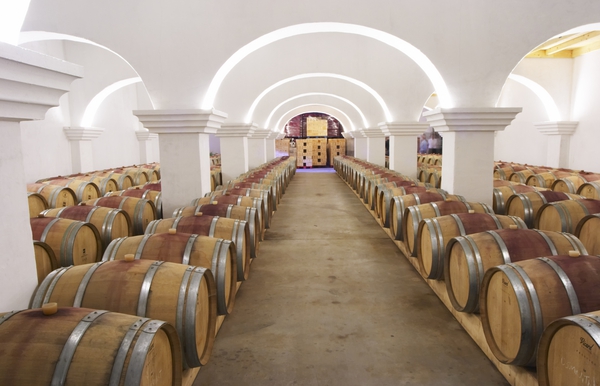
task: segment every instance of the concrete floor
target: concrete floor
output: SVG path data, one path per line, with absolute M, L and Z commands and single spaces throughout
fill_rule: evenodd
M 252 264 L 249 280 L 241 285 L 233 313 L 227 317 L 217 336 L 212 356 L 195 381 L 194 386 L 230 385 L 509 385 L 466 333 L 380 227 L 349 187 L 330 169 L 298 170 L 287 190 L 260 247 L 259 255 Z

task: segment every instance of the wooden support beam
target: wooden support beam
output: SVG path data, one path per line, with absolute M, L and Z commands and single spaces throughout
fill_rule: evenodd
M 580 45 L 600 37 L 600 31 L 593 31 L 579 36 L 547 49 L 546 50 L 546 55 L 553 55 L 561 51 L 573 49 L 576 45 Z

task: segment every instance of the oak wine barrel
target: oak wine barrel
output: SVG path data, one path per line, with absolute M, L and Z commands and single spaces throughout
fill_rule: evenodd
M 539 210 L 534 220 L 534 227 L 544 230 L 558 231 L 575 233 L 578 223 L 586 216 L 591 214 L 600 213 L 600 200 L 586 199 L 573 199 L 575 200 L 561 201 L 545 204 Z
M 43 211 L 49 208 L 48 203 L 44 196 L 38 193 L 32 192 L 27 193 L 28 200 L 29 218 L 36 217 Z
M 116 209 L 120 209 L 126 212 L 129 216 L 132 222 L 133 228 L 133 235 L 140 235 L 144 233 L 149 223 L 156 219 L 156 208 L 153 202 L 149 200 L 132 197 L 112 196 L 107 197 L 102 197 L 95 200 L 86 201 L 81 204 L 91 206 L 98 206 Z
M 529 228 L 533 228 L 535 218 L 540 208 L 545 204 L 552 202 L 576 199 L 580 199 L 582 197 L 574 194 L 552 191 L 533 191 L 531 192 L 521 193 L 510 196 L 506 202 L 505 209 L 507 215 L 516 216 L 524 220 Z
M 41 241 L 33 240 L 34 248 L 34 254 L 36 265 L 36 269 L 38 281 L 38 284 L 43 283 L 42 282 L 48 274 L 54 270 L 59 268 L 59 265 L 53 250 L 49 245 Z
M 35 183 L 33 184 L 27 184 L 27 191 L 39 194 L 45 198 L 50 208 L 72 206 L 77 204 L 77 198 L 75 192 L 71 189 L 67 187 L 57 186 L 46 184 Z

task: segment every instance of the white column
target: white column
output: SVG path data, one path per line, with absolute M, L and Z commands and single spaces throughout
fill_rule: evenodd
M 267 162 L 271 161 L 271 160 L 275 159 L 276 155 L 276 148 L 275 141 L 279 135 L 280 134 L 279 132 L 271 131 L 266 139 L 266 154 Z
M 249 146 L 249 169 L 254 169 L 267 162 L 266 139 L 270 135 L 270 130 L 258 129 L 252 135 L 248 140 Z
M 94 165 L 92 146 L 92 140 L 99 137 L 104 132 L 104 128 L 76 127 L 64 127 L 64 133 L 70 142 L 72 170 L 73 173 L 87 173 L 95 170 Z
M 151 133 L 146 129 L 142 130 L 137 130 L 135 131 L 137 138 L 139 142 L 140 150 L 140 164 L 150 163 L 154 161 L 154 157 L 152 143 L 152 139 L 157 138 L 159 134 Z
M 355 155 L 355 140 L 352 132 L 343 132 L 342 135 L 346 141 L 346 155 L 354 157 Z
M 438 108 L 423 114 L 431 125 L 443 138 L 443 147 L 442 188 L 453 194 L 462 195 L 469 201 L 492 204 L 493 186 L 494 132 L 504 130 L 522 110 L 521 108 L 464 108 L 442 109 Z
M 380 128 L 376 128 L 362 129 L 363 134 L 367 137 L 367 161 L 374 164 L 379 165 L 383 167 L 385 166 L 385 135 Z
M 221 127 L 216 134 L 220 141 L 221 157 L 221 170 L 223 182 L 232 180 L 249 170 L 248 152 L 249 154 L 248 137 L 258 128 L 256 124 L 249 124 L 240 123 L 236 124 L 226 124 Z
M 552 121 L 550 122 L 546 122 L 534 123 L 534 126 L 543 134 L 548 135 L 546 166 L 558 168 L 569 168 L 570 138 L 574 133 L 578 125 L 578 122 L 568 121 Z
M 198 198 L 211 191 L 210 172 L 211 163 L 210 158 L 209 133 L 216 133 L 228 115 L 215 110 L 197 110 L 139 110 L 133 112 L 151 133 L 157 133 L 159 137 L 159 149 L 160 153 L 163 213 L 171 213 L 178 207 L 188 205 L 193 199 Z
M 360 159 L 367 161 L 368 155 L 368 140 L 362 129 L 356 131 L 353 133 L 354 139 L 354 157 Z
M 384 133 L 389 136 L 389 169 L 394 170 L 412 178 L 416 178 L 417 174 L 417 139 L 429 126 L 430 124 L 413 122 L 385 122 L 378 125 Z
M 0 176 L 4 177 L 0 189 L 0 195 L 7 204 L 3 206 L 0 224 L 0 246 L 2 250 L 0 257 L 0 312 L 27 308 L 31 296 L 37 285 L 37 274 L 33 246 L 23 162 L 20 121 L 43 119 L 49 108 L 59 105 L 59 98 L 68 90 L 73 80 L 83 77 L 83 70 L 80 66 L 5 43 L 0 43 Z

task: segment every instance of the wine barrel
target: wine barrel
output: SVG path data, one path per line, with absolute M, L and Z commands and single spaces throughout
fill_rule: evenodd
M 77 198 L 74 191 L 71 189 L 66 187 L 35 183 L 33 184 L 27 184 L 27 191 L 40 194 L 46 199 L 49 207 L 54 208 L 77 205 Z
M 523 165 L 516 164 L 510 163 L 501 163 L 496 166 L 493 173 L 494 178 L 504 180 L 508 180 L 510 175 L 515 172 L 517 172 L 528 169 Z
M 115 179 L 108 177 L 104 177 L 96 175 L 90 174 L 78 174 L 76 175 L 72 175 L 68 177 L 78 180 L 87 181 L 93 182 L 100 190 L 100 194 L 101 196 L 113 191 L 119 190 L 117 181 Z
M 502 229 L 494 231 L 487 231 L 464 236 L 459 236 L 450 240 L 447 246 L 444 266 L 445 282 L 449 298 L 454 308 L 461 312 L 473 313 L 479 311 L 479 298 L 482 278 L 487 269 L 496 266 L 538 257 L 567 254 L 572 250 L 577 251 L 582 254 L 587 254 L 585 248 L 579 240 L 572 234 L 531 229 Z
M 49 304 L 43 308 L 0 314 L 0 339 L 2 346 L 0 353 L 0 385 L 78 385 L 95 386 L 118 385 L 162 385 L 167 386 L 182 385 L 182 362 L 181 347 L 175 328 L 167 322 L 107 311 L 82 308 L 60 307 L 52 315 Z
M 247 221 L 250 239 L 250 253 L 252 258 L 257 258 L 260 242 L 260 225 L 258 222 L 258 213 L 255 207 L 247 207 L 228 204 L 223 204 L 213 203 L 211 204 L 206 204 L 194 207 L 190 206 L 175 209 L 172 217 L 187 216 L 195 216 L 200 214 L 223 217 Z
M 130 175 L 116 172 L 112 171 L 103 171 L 101 172 L 95 173 L 95 176 L 112 179 L 117 182 L 117 190 L 124 190 L 129 188 L 135 185 L 133 179 Z
M 505 208 L 506 214 L 519 217 L 519 218 L 523 219 L 529 228 L 534 228 L 534 220 L 540 208 L 545 204 L 552 202 L 576 199 L 580 199 L 582 197 L 580 196 L 568 193 L 549 191 L 533 191 L 531 192 L 521 193 L 510 196 L 506 202 Z
M 114 261 L 104 261 L 93 264 L 67 267 L 52 272 L 34 292 L 30 308 L 38 308 L 44 304 L 53 302 L 62 307 L 78 307 L 107 310 L 124 314 L 163 320 L 176 327 L 183 349 L 184 361 L 187 367 L 198 367 L 206 364 L 212 351 L 216 329 L 216 303 L 215 298 L 216 288 L 211 270 L 204 268 L 160 261 L 138 260 L 133 259 Z
M 47 200 L 41 194 L 32 192 L 28 192 L 27 195 L 28 199 L 29 217 L 36 217 L 43 211 L 49 208 Z
M 84 222 L 58 218 L 52 218 L 39 217 L 30 219 L 33 239 L 48 244 L 54 253 L 60 266 L 65 266 L 86 264 L 99 261 L 102 256 L 102 250 L 101 237 L 96 227 L 89 223 Z
M 534 187 L 525 185 L 507 185 L 493 188 L 493 209 L 494 213 L 499 214 L 506 214 L 505 204 L 510 196 L 522 193 L 538 190 Z
M 457 201 L 447 199 L 446 201 L 429 202 L 424 204 L 411 206 L 406 208 L 402 222 L 403 239 L 409 252 L 415 257 L 417 256 L 417 238 L 419 223 L 426 218 L 438 217 L 455 213 L 468 213 L 473 210 L 476 213 L 483 213 L 494 214 L 493 210 L 488 204 L 475 202 Z
M 578 237 L 587 250 L 590 255 L 600 255 L 600 213 L 584 216 L 578 223 L 574 233 L 576 237 Z
M 178 232 L 173 229 L 167 233 L 163 233 L 140 236 L 126 237 L 114 240 L 106 250 L 103 256 L 102 261 L 123 260 L 131 253 L 135 259 L 162 261 L 187 265 L 197 266 L 210 269 L 214 276 L 217 293 L 217 311 L 221 315 L 229 314 L 233 308 L 237 286 L 237 261 L 236 252 L 232 242 L 218 238 Z
M 539 210 L 534 220 L 534 225 L 537 229 L 575 233 L 578 223 L 586 216 L 591 214 L 600 213 L 600 200 L 584 199 L 574 199 L 574 200 L 554 202 L 543 205 Z
M 405 211 L 407 207 L 438 201 L 442 201 L 448 199 L 458 201 L 467 201 L 464 197 L 457 195 L 449 195 L 444 192 L 446 191 L 438 191 L 436 192 L 414 193 L 408 195 L 392 197 L 390 209 L 390 231 L 395 240 L 403 240 L 404 235 L 403 228 L 403 223 Z
M 243 281 L 248 278 L 250 266 L 249 230 L 246 221 L 216 216 L 200 215 L 189 217 L 179 217 L 152 221 L 148 226 L 145 234 L 164 233 L 173 228 L 178 232 L 195 234 L 225 239 L 233 242 L 236 251 L 237 263 L 237 277 L 238 281 Z
M 411 185 L 409 186 L 397 186 L 386 188 L 378 188 L 378 198 L 376 202 L 375 211 L 377 215 L 381 220 L 383 227 L 390 228 L 390 219 L 392 202 L 392 198 L 396 196 L 403 196 L 414 193 L 439 192 L 436 188 L 429 188 L 422 186 Z M 444 190 L 440 193 L 446 193 Z M 397 185 L 393 181 L 392 184 Z
M 540 386 L 587 385 L 596 385 L 600 374 L 599 350 L 600 344 L 600 311 L 586 313 L 560 318 L 551 323 L 544 331 L 539 343 L 537 359 L 537 377 Z
M 77 203 L 87 200 L 95 199 L 101 196 L 101 193 L 99 188 L 94 182 L 88 181 L 79 180 L 71 178 L 57 178 L 46 182 L 46 184 L 67 187 L 71 189 L 75 192 L 77 199 Z
M 508 178 L 509 181 L 516 182 L 522 184 L 526 184 L 527 178 L 532 175 L 535 174 L 533 170 L 529 169 L 525 169 L 520 171 L 511 173 Z
M 156 219 L 156 208 L 153 202 L 149 200 L 132 197 L 111 196 L 83 202 L 82 204 L 89 206 L 98 206 L 123 210 L 128 214 L 132 222 L 133 228 L 133 235 L 140 235 L 144 233 L 149 223 Z
M 576 193 L 581 185 L 585 184 L 584 183 L 593 181 L 600 180 L 600 174 L 588 173 L 579 173 L 581 174 L 573 175 L 569 176 L 558 179 L 554 181 L 551 187 L 552 190 L 570 193 Z
M 560 178 L 567 177 L 573 174 L 572 172 L 557 170 L 548 171 L 537 174 L 532 175 L 528 177 L 526 181 L 526 185 L 544 188 L 550 188 L 555 181 Z
M 267 228 L 270 226 L 270 221 L 275 210 L 275 207 L 271 204 L 273 204 L 273 196 L 271 192 L 267 190 L 260 190 L 244 188 L 230 188 L 228 189 L 222 190 L 209 193 L 205 196 L 210 197 L 214 197 L 231 195 L 236 196 L 245 196 L 249 197 L 262 199 L 263 203 L 263 208 L 264 213 L 263 217 L 268 218 L 268 222 L 264 223 Z M 228 203 L 233 204 L 232 201 Z
M 97 206 L 79 205 L 70 207 L 62 208 L 49 209 L 42 212 L 40 216 L 47 217 L 55 217 L 85 222 L 94 225 L 100 234 L 103 245 L 102 251 L 109 245 L 111 241 L 117 238 L 124 237 L 132 235 L 132 224 L 129 216 L 125 211 L 118 209 L 114 209 Z
M 543 331 L 551 322 L 559 318 L 600 309 L 600 299 L 597 295 L 600 290 L 600 258 L 596 256 L 581 256 L 575 252 L 572 256 L 564 255 L 544 257 L 493 267 L 486 271 L 482 284 L 481 303 L 481 321 L 486 340 L 494 356 L 502 363 L 515 365 L 530 366 L 535 364 L 537 347 Z
M 450 239 L 454 237 L 466 235 L 490 230 L 510 228 L 511 225 L 521 229 L 527 229 L 526 225 L 520 218 L 513 216 L 497 215 L 486 213 L 476 213 L 459 213 L 425 219 L 419 223 L 417 235 L 417 256 L 422 273 L 426 278 L 438 280 L 443 279 L 444 258 L 446 253 L 446 247 Z
M 43 281 L 48 274 L 54 270 L 59 268 L 59 265 L 55 255 L 52 249 L 49 245 L 41 241 L 33 240 L 34 248 L 34 255 L 36 263 L 36 268 L 38 283 L 39 284 Z
M 213 195 L 213 196 L 194 199 L 190 204 L 194 207 L 207 204 L 229 204 L 238 206 L 251 207 L 256 208 L 259 219 L 261 241 L 263 238 L 266 227 L 267 229 L 267 222 L 269 218 L 269 215 L 266 211 L 263 199 L 254 197 L 249 197 L 241 195 Z
M 366 192 L 366 202 L 371 210 L 375 210 L 379 193 L 379 186 L 385 183 L 391 182 L 395 182 L 396 186 L 416 186 L 419 184 L 423 185 L 425 184 L 414 181 L 408 177 L 400 175 L 396 175 L 381 179 L 371 180 L 368 188 Z
M 280 191 L 278 195 L 271 195 L 271 186 L 250 182 L 238 182 L 230 181 L 222 185 L 217 186 L 216 190 L 239 189 L 250 189 L 267 191 L 271 199 L 273 206 L 273 210 L 276 210 L 276 206 L 280 202 L 282 195 Z
M 161 192 L 137 186 L 126 190 L 115 191 L 113 192 L 107 193 L 107 197 L 113 196 L 132 197 L 140 199 L 145 199 L 153 202 L 155 206 L 157 219 L 163 218 L 162 205 L 162 194 Z
M 593 181 L 591 182 L 587 182 L 581 185 L 577 190 L 577 194 L 589 199 L 600 199 L 600 181 Z

